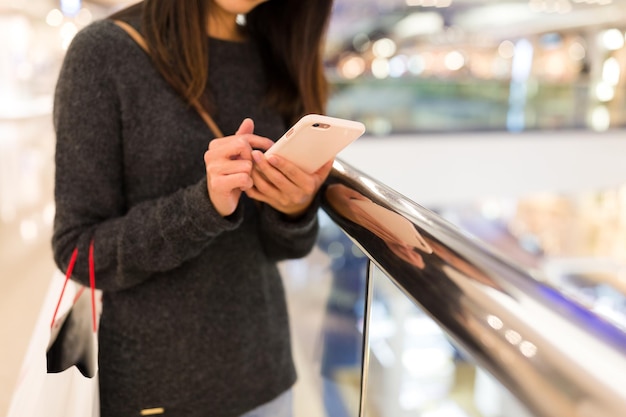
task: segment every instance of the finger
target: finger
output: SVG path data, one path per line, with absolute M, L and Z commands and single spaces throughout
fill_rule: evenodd
M 250 148 L 265 150 L 272 146 L 274 142 L 268 138 L 262 137 L 254 134 L 254 123 L 252 119 L 246 118 L 241 124 L 236 133 L 236 135 L 241 135 L 242 139 L 246 140 Z
M 259 170 L 253 169 L 251 173 L 251 177 L 254 184 L 254 188 L 264 195 L 268 197 L 268 199 L 276 199 L 280 198 L 281 190 L 277 189 L 276 186 L 269 181 L 267 179 Z
M 264 152 L 271 147 L 275 143 L 271 139 L 264 137 L 256 135 L 246 135 L 246 139 L 251 147 L 251 148 L 260 150 Z
M 244 191 L 249 189 L 254 186 L 253 182 L 250 176 L 244 173 L 236 173 L 234 174 L 217 176 L 210 179 L 209 188 L 215 193 L 219 195 L 229 195 L 234 190 L 240 190 Z
M 251 160 L 251 155 L 250 153 L 252 149 L 249 144 L 244 135 L 242 136 L 232 136 L 220 139 L 214 140 L 209 143 L 209 152 L 211 152 L 211 157 L 216 160 L 221 158 L 234 160 L 235 159 L 242 159 Z
M 253 186 L 248 189 L 244 190 L 245 194 L 250 198 L 252 199 L 266 204 L 270 202 L 270 199 L 264 194 L 259 191 L 256 187 L 257 186 Z
M 265 155 L 258 151 L 253 151 L 252 155 L 255 164 L 253 171 L 261 174 L 266 181 L 260 184 L 254 183 L 261 192 L 277 196 L 281 194 L 286 195 L 291 195 L 296 193 L 301 194 L 303 190 L 310 188 L 306 177 L 301 178 L 300 180 L 292 178 L 287 178 L 281 171 L 270 165 Z
M 223 163 L 215 164 L 210 165 L 207 170 L 210 175 L 223 175 L 244 174 L 250 176 L 253 170 L 253 166 L 251 162 L 243 159 L 239 159 L 235 160 L 229 160 Z
M 208 151 L 204 155 L 204 159 L 207 170 L 214 174 L 229 174 L 237 172 L 244 172 L 248 174 L 252 171 L 253 167 L 252 161 L 249 159 L 237 158 L 240 153 L 234 152 L 222 153 L 218 152 Z
M 314 173 L 316 177 L 322 181 L 322 182 L 325 181 L 328 176 L 332 170 L 334 162 L 334 159 L 331 159 L 321 167 Z M 365 197 L 361 195 L 361 198 L 365 199 Z
M 273 155 L 266 158 L 266 156 L 255 150 L 252 154 L 255 164 L 255 168 L 263 173 L 270 182 L 283 191 L 293 187 L 301 188 L 305 188 L 309 180 L 309 175 L 303 171 L 294 164 L 284 158 Z
M 217 139 L 215 139 L 209 142 L 208 149 L 211 150 L 220 150 L 225 151 L 239 147 L 249 147 L 248 140 L 244 137 L 247 135 L 240 135 L 236 136 L 235 135 Z
M 308 175 L 293 163 L 286 159 L 276 155 L 271 155 L 264 159 L 274 168 L 281 172 L 285 177 L 289 178 L 289 179 L 297 184 L 299 179 Z
M 254 134 L 255 125 L 253 119 L 249 118 L 245 118 L 242 122 L 234 135 L 228 136 L 221 138 L 215 139 L 209 142 L 209 147 L 220 147 L 225 146 L 236 137 L 238 137 L 242 140 L 245 140 L 250 148 L 260 149 L 264 151 L 273 145 L 274 142 L 271 139 L 259 136 Z
M 252 134 L 254 131 L 254 121 L 250 118 L 245 118 L 240 125 L 238 129 L 235 134 L 237 135 Z
M 313 175 L 317 178 L 321 179 L 322 181 L 326 179 L 333 167 L 334 159 L 332 159 L 323 164 L 318 170 L 312 173 L 305 172 L 295 164 L 284 158 L 277 155 L 270 155 L 267 159 L 270 164 L 282 172 L 291 179 L 296 179 L 305 176 Z

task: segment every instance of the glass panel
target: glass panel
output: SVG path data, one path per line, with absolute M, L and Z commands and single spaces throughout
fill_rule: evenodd
M 293 352 L 299 377 L 294 391 L 295 403 L 294 415 L 301 417 L 357 417 L 359 412 L 362 368 L 363 336 L 362 331 L 365 301 L 365 288 L 368 259 L 324 212 L 319 212 L 321 228 L 317 245 L 313 252 L 304 259 L 282 263 L 292 328 Z
M 373 296 L 369 328 L 369 363 L 367 380 L 365 416 L 370 417 L 529 417 L 533 417 L 501 384 L 480 368 L 449 339 L 439 325 L 402 293 L 380 269 L 375 268 L 372 278 L 373 282 Z

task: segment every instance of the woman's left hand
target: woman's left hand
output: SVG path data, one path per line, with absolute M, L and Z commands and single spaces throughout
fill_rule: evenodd
M 251 153 L 254 161 L 254 167 L 251 174 L 254 186 L 244 192 L 251 198 L 266 203 L 275 209 L 291 217 L 297 217 L 303 214 L 311 204 L 317 192 L 328 176 L 332 168 L 333 160 L 328 162 L 315 172 L 310 174 L 302 170 L 294 164 L 284 158 L 274 155 L 267 158 L 261 151 L 255 150 Z

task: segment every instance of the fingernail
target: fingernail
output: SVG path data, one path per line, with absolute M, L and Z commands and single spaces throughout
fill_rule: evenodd
M 261 161 L 262 155 L 262 153 L 261 152 L 257 150 L 253 150 L 252 152 L 252 156 L 255 161 L 257 162 Z

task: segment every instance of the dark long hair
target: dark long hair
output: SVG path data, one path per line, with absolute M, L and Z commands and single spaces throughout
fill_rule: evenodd
M 324 113 L 328 96 L 328 87 L 323 68 L 323 45 L 332 7 L 332 0 L 270 0 L 259 5 L 246 16 L 245 32 L 259 45 L 268 80 L 267 104 L 273 106 L 289 124 L 306 113 Z M 210 113 L 214 103 L 210 103 L 210 95 L 205 94 L 208 77 L 208 39 L 206 31 L 207 16 L 212 6 L 212 0 L 146 0 L 110 16 L 115 19 L 124 19 L 133 16 L 141 16 L 141 30 L 146 39 L 156 68 L 177 92 L 189 103 L 198 100 Z

